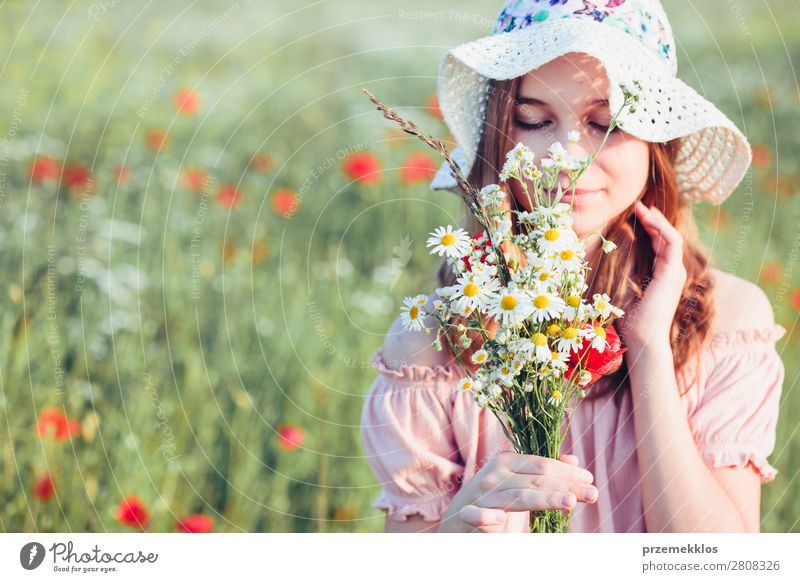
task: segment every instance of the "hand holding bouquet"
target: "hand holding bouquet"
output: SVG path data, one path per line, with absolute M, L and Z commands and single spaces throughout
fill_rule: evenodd
M 582 160 L 572 156 L 556 141 L 537 167 L 534 152 L 520 142 L 508 152 L 498 182 L 518 181 L 532 211 L 508 210 L 505 202 L 510 194 L 499 184 L 489 184 L 479 190 L 469 185 L 441 142 L 421 133 L 413 123 L 405 121 L 370 95 L 386 117 L 399 122 L 404 130 L 420 138 L 445 156 L 463 193 L 466 204 L 485 230 L 474 235 L 450 225 L 435 228 L 427 241 L 432 253 L 445 257 L 456 278 L 455 284 L 437 289 L 433 309 L 426 311 L 428 299 L 424 294 L 406 298 L 400 315 L 405 329 L 432 332 L 424 323 L 428 315 L 437 321 L 435 348 L 441 350 L 443 337 L 467 373 L 458 386 L 473 395 L 478 406 L 489 408 L 500 422 L 503 431 L 517 452 L 558 459 L 563 440 L 562 423 L 573 399 L 579 400 L 596 380 L 620 368 L 624 351 L 612 323 L 623 314 L 605 293 L 595 293 L 587 300 L 584 295 L 588 288 L 585 240 L 580 240 L 572 227 L 571 204 L 560 202 L 598 153 Z M 567 532 L 570 515 L 555 509 L 531 513 L 530 532 Z M 570 178 L 570 187 L 563 191 L 557 177 L 564 171 Z M 611 252 L 617 247 L 598 233 L 604 252 Z M 598 152 L 617 123 L 618 112 L 613 117 Z M 637 98 L 623 87 L 626 108 Z M 518 235 L 513 230 L 512 217 L 516 217 Z M 466 361 L 462 353 L 469 348 L 471 356 Z

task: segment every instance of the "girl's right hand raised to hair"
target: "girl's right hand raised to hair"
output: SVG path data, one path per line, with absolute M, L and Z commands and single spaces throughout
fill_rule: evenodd
M 594 475 L 585 469 L 578 467 L 578 458 L 573 455 L 563 455 L 557 460 L 539 456 L 505 451 L 494 456 L 455 495 L 440 523 L 438 531 L 442 533 L 468 532 L 475 533 L 495 533 L 505 531 L 509 512 L 536 511 L 558 509 L 565 513 L 573 509 L 578 501 L 592 503 L 598 499 L 598 489 L 592 485 Z

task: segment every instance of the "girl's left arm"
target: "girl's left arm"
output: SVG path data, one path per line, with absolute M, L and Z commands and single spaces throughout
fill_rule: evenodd
M 628 351 L 632 398 L 645 523 L 648 532 L 759 532 L 760 479 L 758 474 L 749 468 L 710 468 L 702 459 L 693 436 L 679 395 L 670 345 L 667 341 L 662 346 L 655 343 Z
M 624 318 L 622 329 L 628 353 L 634 420 L 646 527 L 648 532 L 757 532 L 759 527 L 760 499 L 760 480 L 758 474 L 748 468 L 711 468 L 703 460 L 696 444 L 678 392 L 669 332 L 687 276 L 683 261 L 683 239 L 662 213 L 637 201 L 636 210 L 638 219 L 651 237 L 656 257 L 652 279 L 634 313 Z

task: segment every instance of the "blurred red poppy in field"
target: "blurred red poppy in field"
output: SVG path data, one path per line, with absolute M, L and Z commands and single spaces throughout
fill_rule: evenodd
M 40 438 L 52 438 L 59 442 L 69 439 L 81 432 L 81 425 L 79 421 L 68 416 L 63 410 L 53 407 L 46 407 L 40 414 L 37 425 L 37 433 Z
M 344 159 L 342 163 L 342 169 L 349 178 L 367 184 L 374 184 L 380 180 L 381 164 L 374 155 L 364 152 L 351 154 Z
M 43 502 L 49 501 L 53 496 L 55 492 L 55 484 L 51 474 L 46 474 L 39 477 L 35 482 L 33 488 L 33 493 L 36 498 Z
M 287 452 L 292 452 L 301 446 L 304 439 L 304 432 L 299 426 L 292 424 L 281 424 L 278 428 L 278 444 L 281 449 Z
M 47 156 L 37 156 L 31 160 L 29 167 L 29 175 L 31 180 L 35 183 L 41 183 L 45 181 L 54 181 L 58 180 L 60 172 L 60 163 L 54 158 Z
M 438 169 L 435 161 L 432 157 L 425 153 L 420 152 L 411 155 L 404 161 L 401 169 L 400 178 L 401 182 L 408 184 L 421 181 L 428 181 L 432 179 Z
M 82 164 L 70 164 L 63 167 L 61 178 L 62 185 L 72 192 L 80 192 L 89 193 L 94 190 L 94 179 L 91 170 L 86 166 Z
M 174 104 L 176 109 L 180 114 L 187 115 L 192 115 L 196 114 L 200 107 L 200 98 L 197 92 L 191 89 L 183 88 L 177 91 L 174 96 Z
M 776 284 L 780 281 L 782 274 L 782 268 L 781 264 L 774 261 L 767 261 L 762 267 L 759 277 L 764 283 L 771 284 Z
M 433 116 L 442 121 L 443 119 L 437 96 L 434 94 L 428 98 L 427 106 Z
M 134 528 L 146 528 L 150 522 L 150 516 L 149 512 L 144 504 L 138 496 L 132 495 L 124 498 L 120 503 L 116 511 L 116 520 L 122 525 Z
M 150 129 L 146 135 L 146 142 L 148 147 L 155 152 L 159 152 L 167 148 L 169 144 L 169 136 L 167 132 L 161 129 Z
M 766 145 L 760 144 L 754 144 L 752 147 L 752 163 L 753 167 L 767 167 L 771 162 L 771 151 Z
M 268 256 L 269 249 L 267 243 L 263 241 L 256 241 L 251 248 L 251 263 L 256 264 L 263 262 Z
M 186 189 L 197 192 L 202 192 L 204 189 L 209 177 L 207 172 L 201 168 L 197 167 L 191 167 L 183 170 L 181 174 L 181 182 Z
M 800 312 L 800 287 L 792 292 L 791 297 L 791 302 L 793 307 L 796 311 Z
M 299 201 L 294 191 L 286 188 L 280 188 L 273 193 L 271 199 L 271 204 L 274 211 L 278 214 L 284 216 L 290 216 L 296 212 L 299 206 Z
M 711 226 L 720 230 L 727 230 L 730 226 L 731 222 L 731 218 L 729 213 L 723 209 L 718 208 L 716 212 L 711 214 Z
M 113 178 L 118 184 L 122 185 L 126 184 L 130 182 L 133 176 L 132 171 L 128 166 L 124 165 L 120 165 L 113 170 L 112 174 Z
M 273 161 L 270 155 L 266 153 L 259 152 L 254 155 L 251 160 L 250 164 L 251 168 L 257 172 L 262 173 L 267 173 L 272 167 Z
M 176 528 L 178 532 L 193 533 L 207 533 L 212 531 L 214 523 L 211 517 L 201 514 L 196 514 L 178 519 L 176 523 Z
M 219 187 L 217 191 L 217 200 L 223 205 L 229 208 L 237 207 L 241 201 L 241 193 L 234 185 L 228 184 L 224 184 Z

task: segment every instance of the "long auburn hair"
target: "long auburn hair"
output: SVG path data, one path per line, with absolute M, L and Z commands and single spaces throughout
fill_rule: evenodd
M 688 276 L 671 327 L 671 345 L 676 371 L 683 369 L 694 358 L 695 374 L 691 382 L 684 383 L 684 394 L 698 378 L 701 351 L 711 337 L 710 328 L 716 311 L 712 300 L 713 282 L 709 270 L 711 261 L 699 241 L 688 203 L 681 199 L 672 166 L 679 146 L 679 139 L 663 143 L 650 142 L 649 177 L 641 199 L 646 205 L 658 208 L 676 229 L 684 233 L 684 262 Z M 619 247 L 609 254 L 598 252 L 590 265 L 587 298 L 602 291 L 608 294 L 613 304 L 630 314 L 651 279 L 655 257 L 650 236 L 636 218 L 632 205 L 614 219 L 608 226 L 604 236 Z M 484 127 L 475 162 L 468 177 L 469 182 L 479 188 L 496 181 L 506 153 L 513 147 L 511 108 L 515 101 L 521 77 L 508 80 L 490 80 Z M 626 357 L 618 371 L 599 380 L 586 391 L 586 398 L 597 398 L 613 391 L 616 400 L 630 387 Z M 467 332 L 473 343 L 467 349 L 460 346 L 457 332 L 449 331 L 450 340 L 441 343 L 451 356 L 459 355 L 473 373 L 477 367 L 471 364 L 470 356 L 481 346 L 481 335 L 477 332 Z M 446 259 L 439 266 L 438 277 L 439 286 L 454 285 L 456 277 Z M 464 227 L 472 236 L 485 229 L 465 206 L 466 220 Z M 483 324 L 492 338 L 499 325 L 493 319 L 483 318 Z M 509 198 L 512 209 L 521 210 L 507 185 L 500 183 Z M 614 323 L 624 342 L 625 322 L 624 315 Z M 452 324 L 467 323 L 465 318 L 455 315 L 449 320 Z M 514 232 L 519 233 L 516 215 L 512 214 Z

